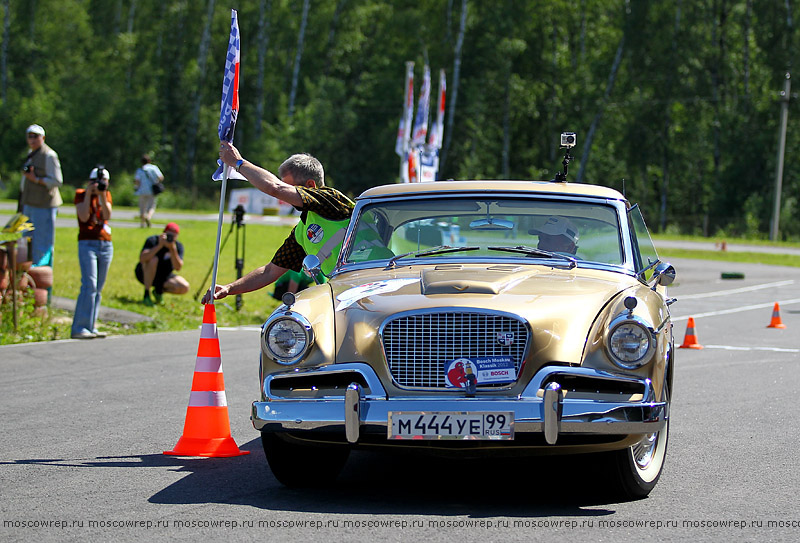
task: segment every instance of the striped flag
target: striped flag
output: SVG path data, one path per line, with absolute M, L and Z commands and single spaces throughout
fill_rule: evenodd
M 410 133 L 410 128 L 413 116 L 413 102 L 414 62 L 408 61 L 406 65 L 405 90 L 403 112 L 399 124 L 397 137 L 395 151 L 401 158 L 405 158 L 407 152 Z
M 443 140 L 443 128 L 445 108 L 446 84 L 445 71 L 440 69 L 439 95 L 436 120 L 431 129 L 428 142 L 430 146 L 436 149 L 441 149 Z
M 238 92 L 239 88 L 240 52 L 240 37 L 238 25 L 238 19 L 236 10 L 232 10 L 231 30 L 228 47 L 223 82 L 221 109 L 219 125 L 219 141 L 232 142 L 239 108 Z
M 424 68 L 424 72 L 417 109 L 417 111 L 411 141 L 411 146 L 414 147 L 420 146 L 425 144 L 429 114 L 430 88 L 430 70 L 427 64 Z
M 224 72 L 222 94 L 220 118 L 218 129 L 220 141 L 232 142 L 234 137 L 235 125 L 238 117 L 239 103 L 238 93 L 239 89 L 240 59 L 240 37 L 237 10 L 231 10 L 231 28 Z M 217 160 L 218 168 L 212 176 L 212 180 L 222 180 L 224 167 L 221 160 Z M 245 179 L 232 168 L 229 173 L 229 179 Z

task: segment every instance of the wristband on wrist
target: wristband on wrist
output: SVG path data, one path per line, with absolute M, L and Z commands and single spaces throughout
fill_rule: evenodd
M 240 159 L 236 161 L 234 169 L 238 172 L 239 172 L 240 168 L 244 162 L 244 160 L 242 159 Z

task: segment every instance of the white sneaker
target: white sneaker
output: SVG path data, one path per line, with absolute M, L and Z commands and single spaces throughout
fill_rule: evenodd
M 74 334 L 70 335 L 72 339 L 92 339 L 96 337 L 98 337 L 93 333 L 88 331 L 84 331 Z

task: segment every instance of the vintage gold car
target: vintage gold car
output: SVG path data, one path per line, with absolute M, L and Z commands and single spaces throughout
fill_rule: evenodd
M 261 338 L 260 399 L 252 404 L 252 421 L 261 435 L 268 462 L 277 479 L 288 486 L 324 483 L 337 476 L 353 447 L 387 446 L 425 448 L 458 455 L 525 453 L 596 453 L 612 463 L 619 490 L 629 497 L 645 497 L 655 485 L 663 468 L 668 438 L 674 345 L 666 289 L 676 275 L 671 265 L 659 261 L 638 207 L 611 188 L 561 182 L 488 181 L 442 181 L 377 187 L 366 191 L 358 198 L 337 265 L 326 282 L 288 296 L 263 325 Z M 303 264 L 309 273 L 319 274 L 319 259 L 310 255 Z

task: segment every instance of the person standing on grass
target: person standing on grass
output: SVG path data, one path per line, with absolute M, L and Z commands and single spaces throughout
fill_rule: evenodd
M 110 174 L 103 166 L 99 166 L 91 171 L 86 188 L 76 190 L 74 201 L 76 208 L 79 227 L 78 242 L 78 253 L 81 272 L 81 286 L 75 309 L 70 336 L 74 339 L 89 339 L 107 336 L 105 332 L 98 331 L 96 326 L 101 300 L 101 294 L 113 256 L 113 247 L 111 239 L 111 229 L 107 222 L 112 213 L 112 198 L 108 186 Z
M 151 220 L 155 210 L 157 196 L 153 190 L 153 186 L 159 182 L 163 182 L 164 176 L 160 169 L 152 161 L 150 156 L 146 154 L 141 157 L 142 166 L 135 172 L 134 182 L 135 188 L 135 195 L 139 196 L 140 223 L 140 227 L 151 227 Z
M 21 181 L 20 211 L 28 217 L 35 228 L 26 235 L 31 237 L 31 246 L 28 254 L 34 266 L 52 266 L 55 235 L 55 225 L 57 209 L 63 202 L 59 189 L 64 184 L 58 154 L 45 143 L 45 129 L 36 123 L 28 127 L 26 131 L 27 141 L 30 151 L 23 166 L 23 173 Z
M 177 239 L 181 230 L 178 224 L 171 222 L 166 225 L 163 234 L 148 237 L 145 242 L 140 254 L 140 261 L 137 265 L 135 271 L 136 278 L 145 286 L 143 300 L 145 306 L 151 306 L 163 303 L 163 293 L 178 294 L 184 294 L 189 291 L 190 286 L 187 280 L 181 276 L 174 273 L 182 268 L 183 264 L 184 247 Z M 150 291 L 152 287 L 154 294 L 151 299 Z

